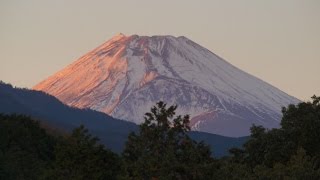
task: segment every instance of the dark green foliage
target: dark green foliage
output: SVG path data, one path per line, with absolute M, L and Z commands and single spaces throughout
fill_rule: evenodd
M 74 130 L 72 134 L 57 138 L 49 134 L 39 126 L 38 122 L 34 121 L 28 117 L 15 115 L 0 115 L 0 179 L 140 179 L 227 179 L 270 180 L 277 179 L 316 180 L 320 178 L 320 98 L 314 96 L 312 102 L 303 102 L 297 105 L 291 105 L 283 109 L 283 117 L 281 123 L 281 128 L 268 130 L 261 126 L 252 126 L 250 139 L 245 143 L 242 149 L 234 148 L 229 151 L 233 156 L 216 159 L 211 157 L 210 149 L 206 144 L 192 140 L 188 135 L 189 127 L 189 116 L 175 116 L 176 106 L 167 107 L 165 103 L 160 102 L 145 115 L 145 122 L 141 124 L 138 133 L 130 133 L 126 146 L 121 158 L 98 143 L 98 139 L 90 135 L 83 126 Z
M 210 150 L 208 146 L 202 143 L 198 143 L 190 139 L 186 132 L 190 130 L 189 123 L 189 116 L 175 116 L 175 111 L 178 106 L 171 106 L 167 108 L 163 102 L 160 102 L 152 108 L 150 113 L 146 113 L 145 118 L 145 122 L 141 124 L 138 134 L 134 133 L 130 134 L 123 155 L 123 157 L 126 163 L 126 169 L 130 178 L 135 179 L 149 179 L 153 178 L 162 179 L 203 179 L 205 176 L 205 169 L 208 167 L 212 160 L 210 157 Z
M 245 164 L 239 163 L 235 163 L 230 160 L 227 160 L 223 159 L 225 160 L 220 160 L 220 164 L 217 169 L 213 169 L 216 173 L 216 175 L 212 177 L 217 177 L 214 179 L 225 180 L 238 180 L 247 179 L 245 180 L 253 179 L 253 176 L 250 168 Z
M 313 102 L 303 102 L 296 105 L 289 105 L 288 108 L 283 108 L 283 117 L 281 123 L 281 128 L 277 129 L 268 130 L 260 126 L 253 126 L 251 129 L 251 138 L 244 145 L 244 149 L 232 149 L 231 152 L 234 155 L 225 162 L 227 162 L 224 167 L 234 166 L 237 171 L 243 172 L 241 167 L 247 168 L 245 178 L 248 179 L 252 178 L 255 179 L 320 179 L 320 106 L 320 97 L 312 96 Z
M 118 156 L 112 152 L 104 148 L 104 146 L 97 144 L 98 139 L 88 134 L 88 130 L 82 126 L 74 130 L 70 136 L 62 136 L 58 138 L 48 134 L 39 125 L 39 123 L 25 116 L 17 115 L 4 115 L 0 114 L 0 179 L 32 179 L 30 180 L 39 179 L 115 179 L 120 174 L 121 162 Z
M 36 179 L 41 176 L 46 168 L 48 168 L 49 164 L 53 159 L 54 155 L 53 153 L 53 149 L 55 145 L 55 141 L 53 137 L 49 136 L 44 130 L 39 127 L 39 123 L 30 119 L 29 117 L 18 115 L 0 115 L 0 179 Z
M 288 108 L 283 108 L 282 113 L 283 111 L 283 118 L 281 122 L 282 129 L 283 129 L 291 142 L 296 147 L 303 147 L 306 151 L 307 155 L 319 155 L 320 151 L 320 97 L 312 96 L 313 102 L 305 102 L 301 103 L 296 106 L 292 105 L 288 106 Z
M 246 163 L 251 167 L 258 165 L 263 165 L 271 167 L 277 162 L 285 162 L 289 160 L 291 156 L 295 151 L 294 146 L 292 142 L 288 141 L 288 137 L 282 129 L 277 129 L 267 130 L 261 126 L 253 126 L 251 129 L 251 137 L 248 142 L 244 144 L 244 150 L 245 148 L 244 155 L 242 161 Z
M 106 150 L 102 144 L 98 144 L 98 140 L 96 137 L 92 137 L 84 127 L 85 126 L 81 126 L 74 130 L 70 137 L 67 137 L 58 144 L 55 149 L 55 160 L 53 163 L 53 167 L 48 172 L 46 179 L 63 179 L 67 180 L 72 179 L 81 180 L 94 179 L 98 180 L 109 179 L 115 179 L 119 173 L 121 164 L 118 156 L 109 150 Z
M 320 177 L 320 169 L 316 169 L 314 166 L 315 164 L 312 160 L 310 156 L 307 156 L 305 150 L 301 148 L 299 148 L 297 152 L 293 155 L 287 163 L 283 163 L 279 162 L 275 164 L 272 168 L 270 168 L 263 166 L 256 166 L 254 169 L 254 175 L 255 179 L 264 179 L 268 180 L 279 179 L 297 179 L 305 180 L 303 179 L 314 180 L 318 180 Z
M 296 105 L 289 105 L 288 108 L 282 108 L 283 116 L 280 129 L 267 130 L 260 126 L 253 126 L 251 129 L 251 138 L 244 146 L 245 150 L 243 153 L 243 160 L 252 167 L 258 165 L 263 165 L 271 167 L 278 162 L 286 163 L 296 153 L 299 148 L 303 148 L 306 152 L 307 155 L 316 156 L 320 156 L 320 108 L 319 97 L 313 97 L 313 102 L 303 102 Z

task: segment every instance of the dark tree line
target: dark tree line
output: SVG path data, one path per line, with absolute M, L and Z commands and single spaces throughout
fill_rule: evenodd
M 121 155 L 115 154 L 99 143 L 97 138 L 90 135 L 87 129 L 82 126 L 74 130 L 70 135 L 66 134 L 49 133 L 37 122 L 28 117 L 19 115 L 0 115 L 0 179 L 115 179 L 237 179 L 304 179 L 313 180 L 320 179 L 320 97 L 313 96 L 311 102 L 303 102 L 297 105 L 290 105 L 282 110 L 283 116 L 280 128 L 268 130 L 261 126 L 252 126 L 250 139 L 244 145 L 242 149 L 230 149 L 230 156 L 219 159 L 212 157 L 209 146 L 202 142 L 197 142 L 191 139 L 186 133 L 190 130 L 189 123 L 189 116 L 180 116 L 175 115 L 176 106 L 168 106 L 162 102 L 157 103 L 145 117 L 145 122 L 141 124 L 138 132 L 130 134 L 124 151 Z

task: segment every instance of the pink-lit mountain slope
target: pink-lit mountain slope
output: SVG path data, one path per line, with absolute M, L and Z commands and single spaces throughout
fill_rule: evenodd
M 63 102 L 69 105 L 81 108 L 89 108 L 106 113 L 114 117 L 138 123 L 144 122 L 143 116 L 156 102 L 161 100 L 169 104 L 178 104 L 178 114 L 190 114 L 192 118 L 191 124 L 193 129 L 228 136 L 243 136 L 249 134 L 249 129 L 253 124 L 262 125 L 269 128 L 278 127 L 281 116 L 281 107 L 292 103 L 296 104 L 300 101 L 267 83 L 235 67 L 208 50 L 185 37 L 161 36 L 154 36 L 150 37 L 134 35 L 130 36 L 119 34 L 82 57 L 70 65 L 35 86 L 34 89 L 44 91 L 55 96 Z

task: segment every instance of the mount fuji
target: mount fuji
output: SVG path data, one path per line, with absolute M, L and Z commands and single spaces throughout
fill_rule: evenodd
M 281 107 L 300 102 L 300 101 L 265 82 L 237 68 L 210 51 L 185 37 L 161 36 L 140 36 L 136 35 L 128 36 L 119 34 L 85 55 L 62 70 L 36 85 L 33 89 L 47 92 L 66 104 L 80 108 L 88 108 L 106 113 L 116 118 L 131 121 L 138 124 L 144 121 L 143 115 L 158 101 L 163 101 L 169 105 L 178 104 L 177 114 L 189 114 L 191 118 L 190 127 L 194 130 L 235 137 L 248 135 L 251 124 L 262 125 L 268 128 L 278 127 L 281 117 Z

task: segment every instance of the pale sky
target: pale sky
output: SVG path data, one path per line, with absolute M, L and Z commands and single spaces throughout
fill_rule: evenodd
M 313 94 L 320 95 L 320 0 L 223 0 L 219 1 L 209 0 L 189 0 L 113 0 L 10 0 L 0 0 L 0 79 L 19 87 L 26 87 L 30 88 L 39 82 L 72 62 L 118 33 L 145 35 L 164 35 L 185 36 L 215 53 L 239 68 L 257 77 L 302 100 L 309 100 Z

